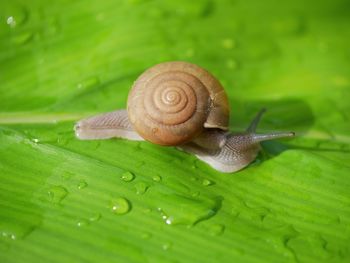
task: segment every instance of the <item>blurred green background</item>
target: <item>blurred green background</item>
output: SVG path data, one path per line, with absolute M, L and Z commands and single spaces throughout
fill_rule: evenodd
M 195 0 L 164 1 L 160 0 L 74 1 L 2 1 L 0 8 L 0 262 L 345 262 L 350 260 L 350 0 L 321 1 Z M 243 130 L 258 110 L 264 107 L 268 109 L 258 131 L 293 130 L 299 135 L 295 139 L 265 143 L 257 160 L 247 168 L 235 174 L 221 174 L 193 157 L 174 148 L 124 140 L 82 141 L 75 139 L 72 128 L 76 120 L 89 115 L 125 107 L 128 92 L 134 80 L 147 68 L 158 62 L 180 60 L 198 64 L 213 73 L 227 90 L 231 107 L 231 131 Z

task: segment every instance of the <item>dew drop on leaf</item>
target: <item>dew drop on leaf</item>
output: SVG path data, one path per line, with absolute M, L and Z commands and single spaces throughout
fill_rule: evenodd
M 36 214 L 27 214 L 26 217 L 26 222 L 20 221 L 10 217 L 9 220 L 3 220 L 0 225 L 0 245 L 2 241 L 11 241 L 16 240 L 23 239 L 31 233 L 39 226 L 40 226 L 41 222 L 42 219 L 40 215 Z M 13 213 L 12 209 L 10 209 L 2 208 L 2 212 L 5 213 L 7 212 L 8 214 Z
M 208 179 L 203 179 L 202 181 L 202 185 L 205 186 L 209 186 L 214 184 L 214 182 Z
M 16 21 L 13 16 L 9 16 L 6 21 L 7 24 L 11 27 L 15 27 L 16 25 Z
M 135 176 L 134 174 L 128 171 L 124 173 L 123 173 L 121 177 L 122 180 L 126 182 L 130 182 L 134 180 Z
M 62 186 L 53 186 L 48 190 L 47 194 L 48 192 L 49 201 L 53 203 L 58 204 L 68 195 L 68 193 L 67 189 Z
M 160 212 L 161 217 L 165 223 L 169 225 L 173 223 L 173 217 L 167 215 L 163 210 L 164 209 L 158 208 L 159 214 Z
M 145 183 L 144 182 L 140 182 L 135 185 L 136 190 L 136 194 L 140 195 L 144 194 L 147 190 L 149 186 Z
M 96 76 L 95 76 L 85 79 L 77 84 L 77 89 L 79 90 L 83 90 L 91 88 L 96 86 L 100 84 L 100 81 L 98 77 Z
M 77 226 L 80 227 L 84 227 L 88 225 L 89 225 L 89 221 L 85 219 L 79 219 L 77 222 Z
M 9 27 L 14 28 L 15 28 L 25 23 L 28 17 L 28 15 L 27 11 L 24 7 L 17 4 L 11 3 L 11 4 L 3 6 L 2 9 L 4 10 L 1 10 L 3 15 L 6 17 L 6 23 Z
M 35 138 L 34 138 L 31 140 L 35 143 L 38 143 L 39 141 L 39 139 Z
M 169 225 L 186 225 L 190 226 L 195 224 L 201 221 L 206 220 L 214 216 L 221 207 L 221 199 L 219 198 L 200 197 L 184 196 L 175 194 L 173 195 L 165 195 L 160 199 L 168 201 L 157 208 L 162 220 Z
M 127 213 L 131 210 L 131 206 L 130 202 L 126 199 L 122 197 L 118 197 L 120 198 L 116 198 L 112 200 L 111 201 L 111 206 L 110 204 L 111 211 L 115 214 L 122 215 Z
M 86 181 L 82 180 L 80 181 L 79 181 L 78 185 L 78 189 L 81 189 L 79 190 L 86 188 L 88 185 Z
M 160 182 L 162 178 L 160 178 L 162 177 L 158 175 L 154 175 L 152 178 L 152 180 L 156 182 Z
M 95 222 L 100 220 L 102 216 L 101 215 L 100 213 L 96 213 L 94 214 L 89 217 L 89 221 L 91 222 Z
M 15 234 L 9 232 L 3 231 L 2 231 L 0 235 L 3 239 L 14 240 L 18 239 L 17 238 Z

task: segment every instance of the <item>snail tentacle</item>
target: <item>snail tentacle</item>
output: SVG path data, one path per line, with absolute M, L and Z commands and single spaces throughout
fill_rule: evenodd
M 276 139 L 290 137 L 296 136 L 294 132 L 275 132 L 264 134 L 256 134 L 256 129 L 261 119 L 262 116 L 266 111 L 265 107 L 258 112 L 246 131 L 247 134 L 251 134 L 252 136 L 252 142 L 258 143 L 259 142 Z
M 245 132 L 252 135 L 252 141 L 256 142 L 256 143 L 264 141 L 282 138 L 291 137 L 295 136 L 295 133 L 293 132 L 275 132 L 264 134 L 255 134 L 257 126 L 259 123 L 263 114 L 267 111 L 265 110 L 267 109 L 263 108 L 257 114 Z
M 118 110 L 116 111 L 110 112 L 87 118 L 79 121 L 74 127 L 76 137 L 83 140 L 107 139 L 116 137 L 119 138 L 125 138 L 131 140 L 143 141 L 144 140 L 133 128 L 128 118 L 127 110 Z
M 249 126 L 246 130 L 247 133 L 253 133 L 255 132 L 258 125 L 260 121 L 262 116 L 266 111 L 266 109 L 264 108 L 260 110 L 256 115 L 252 121 Z
M 292 132 L 276 132 L 264 134 L 257 134 L 254 132 L 261 117 L 265 111 L 263 108 L 256 116 L 246 132 L 242 133 L 229 133 L 222 131 L 217 131 L 217 134 L 212 134 L 212 138 L 207 135 L 207 139 L 211 139 L 215 141 L 219 141 L 219 138 L 225 137 L 225 142 L 223 146 L 217 149 L 206 147 L 210 142 L 203 143 L 202 141 L 196 141 L 181 146 L 180 149 L 190 153 L 195 154 L 197 158 L 205 162 L 215 169 L 225 173 L 231 173 L 242 169 L 245 167 L 255 159 L 260 149 L 261 149 L 260 142 L 270 140 L 289 137 L 293 137 L 296 133 Z

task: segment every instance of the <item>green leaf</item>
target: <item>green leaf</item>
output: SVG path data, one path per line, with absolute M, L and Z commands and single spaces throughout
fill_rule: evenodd
M 74 1 L 62 0 L 51 2 L 37 0 L 0 2 L 0 262 L 349 262 L 350 258 L 350 56 L 349 45 L 350 33 L 348 0 L 293 2 L 262 1 L 200 0 L 192 1 L 130 0 L 110 1 Z M 231 106 L 231 130 L 244 130 L 257 111 L 266 106 L 268 110 L 259 128 L 261 132 L 275 130 L 295 130 L 298 135 L 295 139 L 265 143 L 257 160 L 244 170 L 233 174 L 222 174 L 190 155 L 173 148 L 119 139 L 99 141 L 79 141 L 74 137 L 73 126 L 76 121 L 86 116 L 125 107 L 126 99 L 133 82 L 145 69 L 157 63 L 172 60 L 185 60 L 207 68 L 222 82 L 228 94 Z

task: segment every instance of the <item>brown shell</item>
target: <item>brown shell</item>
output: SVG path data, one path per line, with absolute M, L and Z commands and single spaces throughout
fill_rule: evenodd
M 144 72 L 135 82 L 129 94 L 127 106 L 129 119 L 135 129 L 144 139 L 157 144 L 164 145 L 179 145 L 189 141 L 202 132 L 204 128 L 216 128 L 227 130 L 229 119 L 229 108 L 227 96 L 221 84 L 210 73 L 196 65 L 185 62 L 166 62 L 154 66 Z

